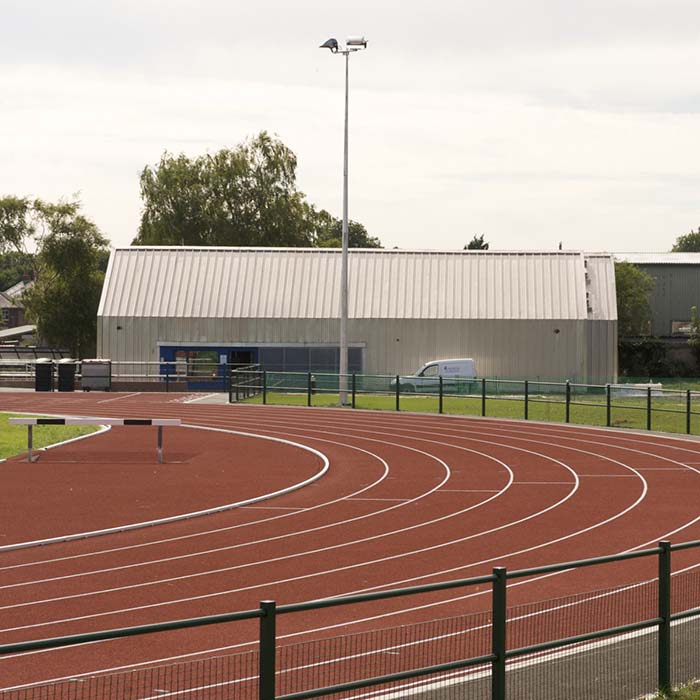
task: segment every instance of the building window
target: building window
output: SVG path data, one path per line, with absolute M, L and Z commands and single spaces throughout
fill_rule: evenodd
M 322 372 L 333 373 L 339 371 L 339 351 L 338 347 L 318 346 L 300 347 L 259 347 L 259 359 L 262 369 L 269 371 L 304 372 Z M 348 353 L 348 368 L 350 373 L 362 373 L 362 348 L 351 348 Z
M 218 368 L 218 354 L 216 350 L 201 349 L 203 350 L 179 350 L 175 352 L 176 372 L 179 375 L 185 375 L 189 377 L 213 377 L 217 376 Z
M 690 336 L 690 323 L 689 319 L 684 321 L 671 321 L 671 334 L 675 335 Z

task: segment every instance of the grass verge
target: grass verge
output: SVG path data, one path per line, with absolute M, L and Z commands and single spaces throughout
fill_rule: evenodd
M 661 693 L 655 696 L 655 700 L 700 700 L 700 682 L 694 682 L 683 687 L 673 690 L 668 693 Z
M 10 425 L 7 420 L 11 417 L 21 417 L 14 414 L 0 413 L 0 459 L 16 455 L 27 451 L 27 427 L 22 425 Z M 94 432 L 98 429 L 97 426 L 73 426 L 48 425 L 44 426 L 34 426 L 33 433 L 33 445 L 35 449 L 76 437 Z
M 651 420 L 651 430 L 683 434 L 687 432 L 686 402 L 681 395 L 677 397 L 654 397 L 652 401 Z M 646 397 L 615 397 L 611 404 L 611 426 L 643 430 L 647 429 L 647 410 Z M 598 395 L 572 397 L 569 414 L 569 423 L 596 426 L 605 426 L 607 422 L 606 397 Z M 533 420 L 564 423 L 566 419 L 566 406 L 563 394 L 531 395 L 528 402 L 528 419 Z M 485 413 L 486 417 L 524 419 L 525 415 L 525 402 L 522 395 L 486 396 Z M 467 396 L 445 396 L 443 400 L 443 413 L 453 415 L 482 416 L 482 401 L 481 396 Z M 411 412 L 439 413 L 439 401 L 437 396 L 402 395 L 399 400 L 400 411 Z M 356 398 L 356 408 L 396 411 L 396 396 L 391 394 L 358 394 Z M 267 392 L 267 403 L 273 405 L 306 406 L 308 401 L 307 393 Z M 338 406 L 339 394 L 322 392 L 311 395 L 311 406 Z M 700 406 L 693 405 L 690 416 L 690 434 L 700 434 Z M 246 401 L 250 403 L 263 403 L 260 395 Z

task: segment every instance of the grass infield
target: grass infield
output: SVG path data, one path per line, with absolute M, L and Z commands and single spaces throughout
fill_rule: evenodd
M 19 425 L 9 425 L 8 421 L 9 417 L 28 417 L 14 414 L 0 413 L 0 459 L 5 458 L 26 452 L 27 448 L 27 426 Z M 33 427 L 33 443 L 34 449 L 40 448 L 72 438 L 91 433 L 97 430 L 98 426 L 78 426 L 45 425 Z

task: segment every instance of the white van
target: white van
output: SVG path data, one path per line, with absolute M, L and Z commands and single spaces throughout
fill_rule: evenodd
M 475 361 L 470 358 L 448 359 L 432 361 L 425 364 L 412 375 L 401 377 L 399 379 L 401 391 L 439 391 L 440 376 L 443 378 L 443 391 L 455 390 L 458 380 L 477 378 L 476 372 Z M 390 387 L 395 390 L 397 381 L 393 380 Z

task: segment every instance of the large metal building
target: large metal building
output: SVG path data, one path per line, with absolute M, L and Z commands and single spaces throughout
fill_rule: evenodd
M 650 296 L 652 322 L 651 327 L 651 335 L 659 337 L 688 336 L 692 306 L 700 307 L 700 253 L 615 253 L 614 257 L 618 260 L 632 263 L 650 275 L 655 279 L 655 286 Z
M 349 370 L 373 374 L 411 373 L 430 360 L 453 357 L 474 357 L 479 376 L 498 377 L 614 381 L 617 370 L 617 326 L 613 259 L 611 255 L 574 252 L 508 252 L 486 251 L 442 252 L 394 250 L 352 250 L 349 255 Z M 269 370 L 338 371 L 340 250 L 322 249 L 133 247 L 116 249 L 111 256 L 98 313 L 98 354 L 115 360 L 166 362 L 184 357 L 239 362 L 258 362 Z

